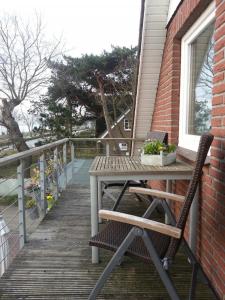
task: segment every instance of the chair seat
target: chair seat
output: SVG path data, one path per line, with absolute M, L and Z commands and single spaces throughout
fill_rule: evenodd
M 101 248 L 108 249 L 106 250 L 116 251 L 123 241 L 133 226 L 131 225 L 113 221 L 107 223 L 106 227 L 100 232 L 98 234 L 91 238 L 90 243 L 89 241 L 90 246 L 95 246 Z M 136 237 L 128 249 L 125 255 L 129 255 L 137 257 L 145 261 L 149 262 L 151 259 L 149 254 L 141 237 Z M 151 239 L 160 258 L 163 258 L 168 248 L 170 241 L 170 237 L 148 230 L 148 233 Z

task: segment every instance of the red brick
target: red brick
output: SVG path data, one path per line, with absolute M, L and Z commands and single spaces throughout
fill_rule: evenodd
M 211 156 L 217 157 L 219 159 L 224 159 L 225 155 L 225 152 L 221 150 L 219 150 L 216 148 L 211 148 Z
M 225 13 L 222 14 L 222 15 L 216 18 L 215 27 L 215 28 L 219 28 L 221 25 L 225 23 Z
M 223 96 L 214 96 L 212 100 L 212 105 L 216 105 L 223 104 L 224 98 Z
M 213 94 L 216 95 L 214 94 L 219 94 L 225 92 L 225 83 L 220 83 L 222 84 L 219 84 L 213 87 Z
M 212 110 L 212 116 L 224 116 L 225 114 L 225 106 L 221 106 L 219 107 L 214 107 Z
M 212 130 L 211 131 L 214 136 L 223 137 L 225 136 L 225 128 L 212 128 Z
M 225 179 L 225 174 L 222 172 L 212 168 L 210 170 L 210 175 L 217 179 L 221 181 L 224 181 Z
M 219 83 L 219 82 L 224 80 L 224 73 L 219 73 L 221 74 L 214 75 L 213 80 L 213 84 L 218 83 Z
M 214 55 L 214 63 L 218 63 L 220 61 L 224 58 L 224 50 L 223 50 L 219 52 Z
M 223 37 L 222 39 L 216 42 L 214 48 L 215 52 L 219 51 L 220 50 L 225 47 L 225 38 Z
M 221 37 L 225 35 L 225 25 L 222 26 L 215 31 L 214 36 L 215 41 L 219 40 Z
M 214 127 L 221 127 L 222 122 L 221 118 L 215 118 L 211 120 L 211 126 Z

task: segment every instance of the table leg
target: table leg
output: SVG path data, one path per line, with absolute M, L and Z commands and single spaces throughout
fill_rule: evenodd
M 90 185 L 91 203 L 91 236 L 93 236 L 97 234 L 98 232 L 98 187 L 97 180 L 96 176 L 90 176 Z M 92 247 L 92 263 L 99 263 L 99 249 L 96 247 Z
M 98 181 L 98 212 L 101 208 L 102 210 L 102 182 L 100 181 Z M 99 223 L 102 223 L 102 220 L 99 216 Z
M 195 252 L 196 254 L 197 238 L 197 229 L 198 225 L 199 205 L 199 186 L 198 186 L 191 206 L 190 213 L 189 238 L 189 245 L 194 254 Z
M 171 193 L 172 191 L 172 180 L 166 180 L 166 192 Z M 166 214 L 165 216 L 165 224 L 169 224 L 170 223 L 169 218 Z M 168 204 L 169 207 L 170 205 L 170 200 L 166 200 Z

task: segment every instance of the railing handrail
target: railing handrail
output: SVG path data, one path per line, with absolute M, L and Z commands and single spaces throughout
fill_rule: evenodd
M 124 141 L 142 142 L 146 139 L 140 138 L 65 138 L 60 140 L 59 140 L 45 145 L 33 148 L 32 149 L 21 152 L 2 158 L 0 158 L 0 167 L 11 163 L 19 160 L 24 159 L 30 156 L 39 154 L 46 150 L 51 149 L 58 146 L 68 142 L 71 141 L 75 142 L 76 141 L 95 141 L 95 142 Z
M 14 154 L 11 155 L 0 159 L 0 167 L 22 159 L 26 158 L 30 156 L 39 154 L 46 150 L 56 147 L 69 141 L 70 139 L 68 138 L 64 138 L 66 139 L 57 140 L 59 141 L 54 142 L 28 150 Z
M 71 141 L 100 141 L 100 142 L 104 141 L 108 142 L 106 141 L 130 141 L 143 142 L 147 139 L 141 138 L 125 138 L 127 137 L 123 138 L 122 137 L 120 138 L 70 138 Z

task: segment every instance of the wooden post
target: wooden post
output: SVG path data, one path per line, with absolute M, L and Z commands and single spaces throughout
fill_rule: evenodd
M 25 214 L 24 187 L 24 162 L 21 158 L 19 166 L 17 167 L 17 171 L 18 189 L 18 201 L 19 219 L 19 237 L 20 249 L 23 248 L 24 244 L 26 241 L 26 219 Z
M 56 189 L 54 197 L 56 201 L 57 199 L 58 201 L 59 195 L 59 179 L 58 164 L 58 148 L 56 147 L 54 151 L 54 170 Z
M 45 154 L 43 153 L 40 157 L 40 180 L 41 198 L 41 207 L 45 216 L 47 208 L 46 193 L 46 178 L 45 169 L 46 165 L 45 158 Z
M 67 185 L 67 144 L 65 144 L 67 143 L 63 144 L 63 188 L 65 189 Z

